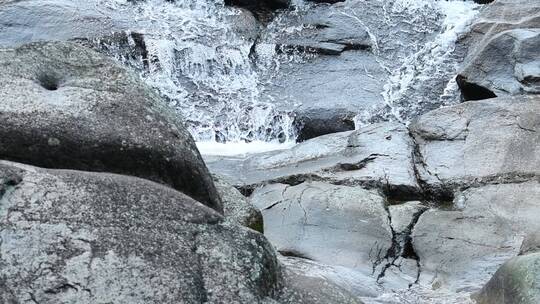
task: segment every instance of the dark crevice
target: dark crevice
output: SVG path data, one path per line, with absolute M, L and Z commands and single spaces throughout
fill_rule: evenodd
M 418 167 L 421 166 L 428 173 L 436 178 L 440 181 L 440 180 L 436 174 L 433 174 L 427 170 L 427 166 L 421 153 L 419 146 L 414 137 L 413 134 L 409 134 L 413 142 L 413 150 L 412 155 L 413 163 L 413 167 L 416 180 L 421 190 L 420 192 L 422 196 L 419 200 L 431 204 L 440 201 L 445 202 L 454 200 L 454 187 L 446 186 L 441 182 L 436 186 L 428 184 L 422 177 Z
M 5 194 L 18 185 L 23 182 L 22 176 L 19 175 L 15 173 L 10 174 L 9 170 L 6 176 L 0 176 L 0 200 L 2 199 Z
M 54 287 L 44 290 L 44 293 L 49 294 L 57 294 L 65 292 L 70 289 L 72 289 L 76 291 L 78 291 L 78 288 L 74 285 L 66 282 Z
M 289 257 L 301 258 L 302 259 L 310 260 L 312 261 L 313 259 L 295 250 L 278 250 L 279 253 L 284 256 Z
M 230 6 L 240 7 L 251 11 L 257 20 L 264 24 L 268 24 L 273 18 L 276 13 L 276 11 L 289 8 L 289 1 L 283 0 L 224 0 L 225 5 Z
M 414 248 L 412 236 L 411 236 L 415 226 L 423 213 L 429 209 L 426 207 L 421 209 L 413 215 L 412 220 L 404 231 L 398 232 L 395 231 L 392 225 L 392 219 L 388 208 L 387 209 L 389 222 L 392 235 L 392 245 L 387 251 L 385 256 L 381 260 L 379 264 L 383 261 L 388 261 L 383 267 L 377 277 L 377 283 L 385 276 L 386 272 L 390 267 L 394 266 L 399 268 L 400 266 L 396 263 L 399 258 L 416 260 L 417 268 L 418 269 L 416 279 L 409 287 L 418 282 L 420 275 L 420 266 L 421 268 L 419 257 L 416 253 Z
M 46 73 L 43 73 L 38 76 L 38 81 L 41 86 L 47 90 L 52 91 L 58 90 L 60 86 L 60 78 L 54 75 Z
M 488 89 L 474 83 L 469 82 L 465 76 L 459 75 L 456 77 L 456 81 L 461 92 L 464 101 L 488 99 L 498 97 L 495 93 Z
M 208 303 L 208 291 L 206 285 L 205 279 L 203 273 L 204 273 L 203 268 L 203 259 L 199 252 L 198 254 L 199 238 L 199 232 L 195 232 L 193 236 L 193 245 L 191 249 L 192 253 L 196 256 L 196 262 L 199 269 L 198 275 L 193 278 L 195 283 L 198 287 L 200 303 Z

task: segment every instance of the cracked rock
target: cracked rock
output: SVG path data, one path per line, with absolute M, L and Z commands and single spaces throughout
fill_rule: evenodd
M 262 210 L 266 236 L 282 254 L 310 259 L 325 264 L 342 266 L 362 270 L 369 273 L 380 263 L 386 253 L 392 245 L 392 234 L 387 213 L 385 209 L 385 199 L 376 191 L 363 189 L 358 187 L 340 186 L 319 182 L 306 182 L 296 186 L 290 186 L 282 184 L 273 184 L 257 189 L 252 196 L 252 203 Z
M 307 180 L 313 180 L 322 181 L 338 185 L 361 185 L 371 188 L 379 188 L 387 194 L 397 200 L 405 200 L 409 198 L 416 198 L 419 194 L 419 188 L 416 179 L 412 160 L 413 148 L 413 142 L 406 127 L 398 123 L 379 123 L 354 131 L 325 135 L 303 142 L 288 150 L 270 152 L 252 155 L 246 158 L 206 157 L 207 163 L 212 172 L 221 174 L 225 178 L 236 186 L 247 187 L 273 182 L 295 185 Z
M 482 286 L 504 261 L 518 254 L 523 237 L 540 229 L 537 216 L 540 212 L 540 206 L 537 199 L 540 195 L 540 184 L 538 180 L 516 184 L 506 184 L 488 185 L 477 188 L 470 188 L 456 195 L 453 204 L 445 209 L 431 209 L 422 214 L 412 233 L 414 249 L 419 258 L 421 267 L 420 282 L 427 285 L 431 285 L 434 289 L 445 288 L 456 291 L 474 291 Z

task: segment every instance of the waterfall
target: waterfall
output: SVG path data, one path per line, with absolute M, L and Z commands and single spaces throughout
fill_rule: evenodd
M 189 0 L 181 1 L 149 0 L 136 2 L 125 0 L 100 0 L 98 6 L 105 14 L 129 16 L 128 30 L 143 34 L 148 54 L 148 68 L 141 71 L 141 75 L 148 84 L 156 89 L 185 120 L 190 132 L 206 151 L 212 151 L 212 143 L 236 143 L 253 152 L 272 148 L 274 143 L 294 143 L 296 136 L 293 110 L 276 107 L 272 94 L 260 89 L 279 73 L 281 65 L 310 59 L 311 54 L 300 52 L 283 54 L 276 51 L 276 42 L 271 40 L 277 35 L 302 30 L 296 25 L 287 24 L 286 19 L 292 14 L 303 15 L 315 5 L 301 0 L 293 1 L 291 10 L 286 17 L 278 16 L 268 24 L 262 25 L 247 11 L 225 6 L 222 0 Z M 454 55 L 454 45 L 460 34 L 464 32 L 476 13 L 477 4 L 460 0 L 441 1 L 433 0 L 363 0 L 353 9 L 337 4 L 333 10 L 348 17 L 368 32 L 374 46 L 371 50 L 386 73 L 387 82 L 380 93 L 384 100 L 383 104 L 359 112 L 355 119 L 357 127 L 382 120 L 397 120 L 405 122 L 419 113 L 457 101 L 452 79 L 456 71 L 459 57 Z M 244 143 L 257 142 L 261 149 L 251 149 Z M 441 84 L 441 79 L 446 79 L 448 83 Z

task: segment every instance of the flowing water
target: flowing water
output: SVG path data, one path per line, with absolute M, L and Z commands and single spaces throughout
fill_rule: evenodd
M 299 30 L 281 21 L 279 16 L 267 26 L 265 43 L 254 44 L 261 28 L 251 16 L 238 9 L 225 6 L 221 0 L 191 0 L 171 2 L 163 0 L 149 0 L 135 4 L 126 0 L 101 0 L 99 5 L 101 10 L 130 16 L 130 30 L 144 34 L 149 56 L 149 67 L 142 74 L 146 82 L 157 89 L 177 112 L 185 118 L 188 128 L 205 153 L 218 153 L 225 146 L 210 143 L 227 143 L 235 148 L 228 148 L 223 153 L 258 151 L 280 147 L 275 144 L 295 142 L 296 133 L 292 111 L 277 108 L 261 89 L 262 84 L 272 81 L 272 75 L 279 73 L 280 66 L 292 61 L 301 61 L 306 54 L 278 54 L 271 40 L 273 33 L 287 33 Z M 426 0 L 362 0 L 360 4 L 372 2 L 380 5 L 367 17 L 361 5 L 357 10 L 346 8 L 339 12 L 348 16 L 367 30 L 375 46 L 372 50 L 387 73 L 387 81 L 381 93 L 385 104 L 359 113 L 356 120 L 358 126 L 374 121 L 394 119 L 405 122 L 422 110 L 428 110 L 456 100 L 452 77 L 455 72 L 458 59 L 453 56 L 455 42 L 476 14 L 476 4 L 459 0 L 448 1 Z M 300 15 L 312 6 L 301 0 L 294 0 L 294 10 Z M 426 97 L 425 90 L 434 87 L 440 98 Z M 440 79 L 448 79 L 448 87 L 440 87 Z M 249 148 L 246 142 L 258 146 Z

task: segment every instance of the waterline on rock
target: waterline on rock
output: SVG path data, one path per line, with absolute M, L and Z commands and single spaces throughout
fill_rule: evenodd
M 211 141 L 197 142 L 196 144 L 202 155 L 225 156 L 239 156 L 247 154 L 259 153 L 280 150 L 288 149 L 292 148 L 295 144 L 294 142 L 287 142 L 283 143 L 275 142 L 256 141 L 248 143 L 241 141 L 221 143 Z

